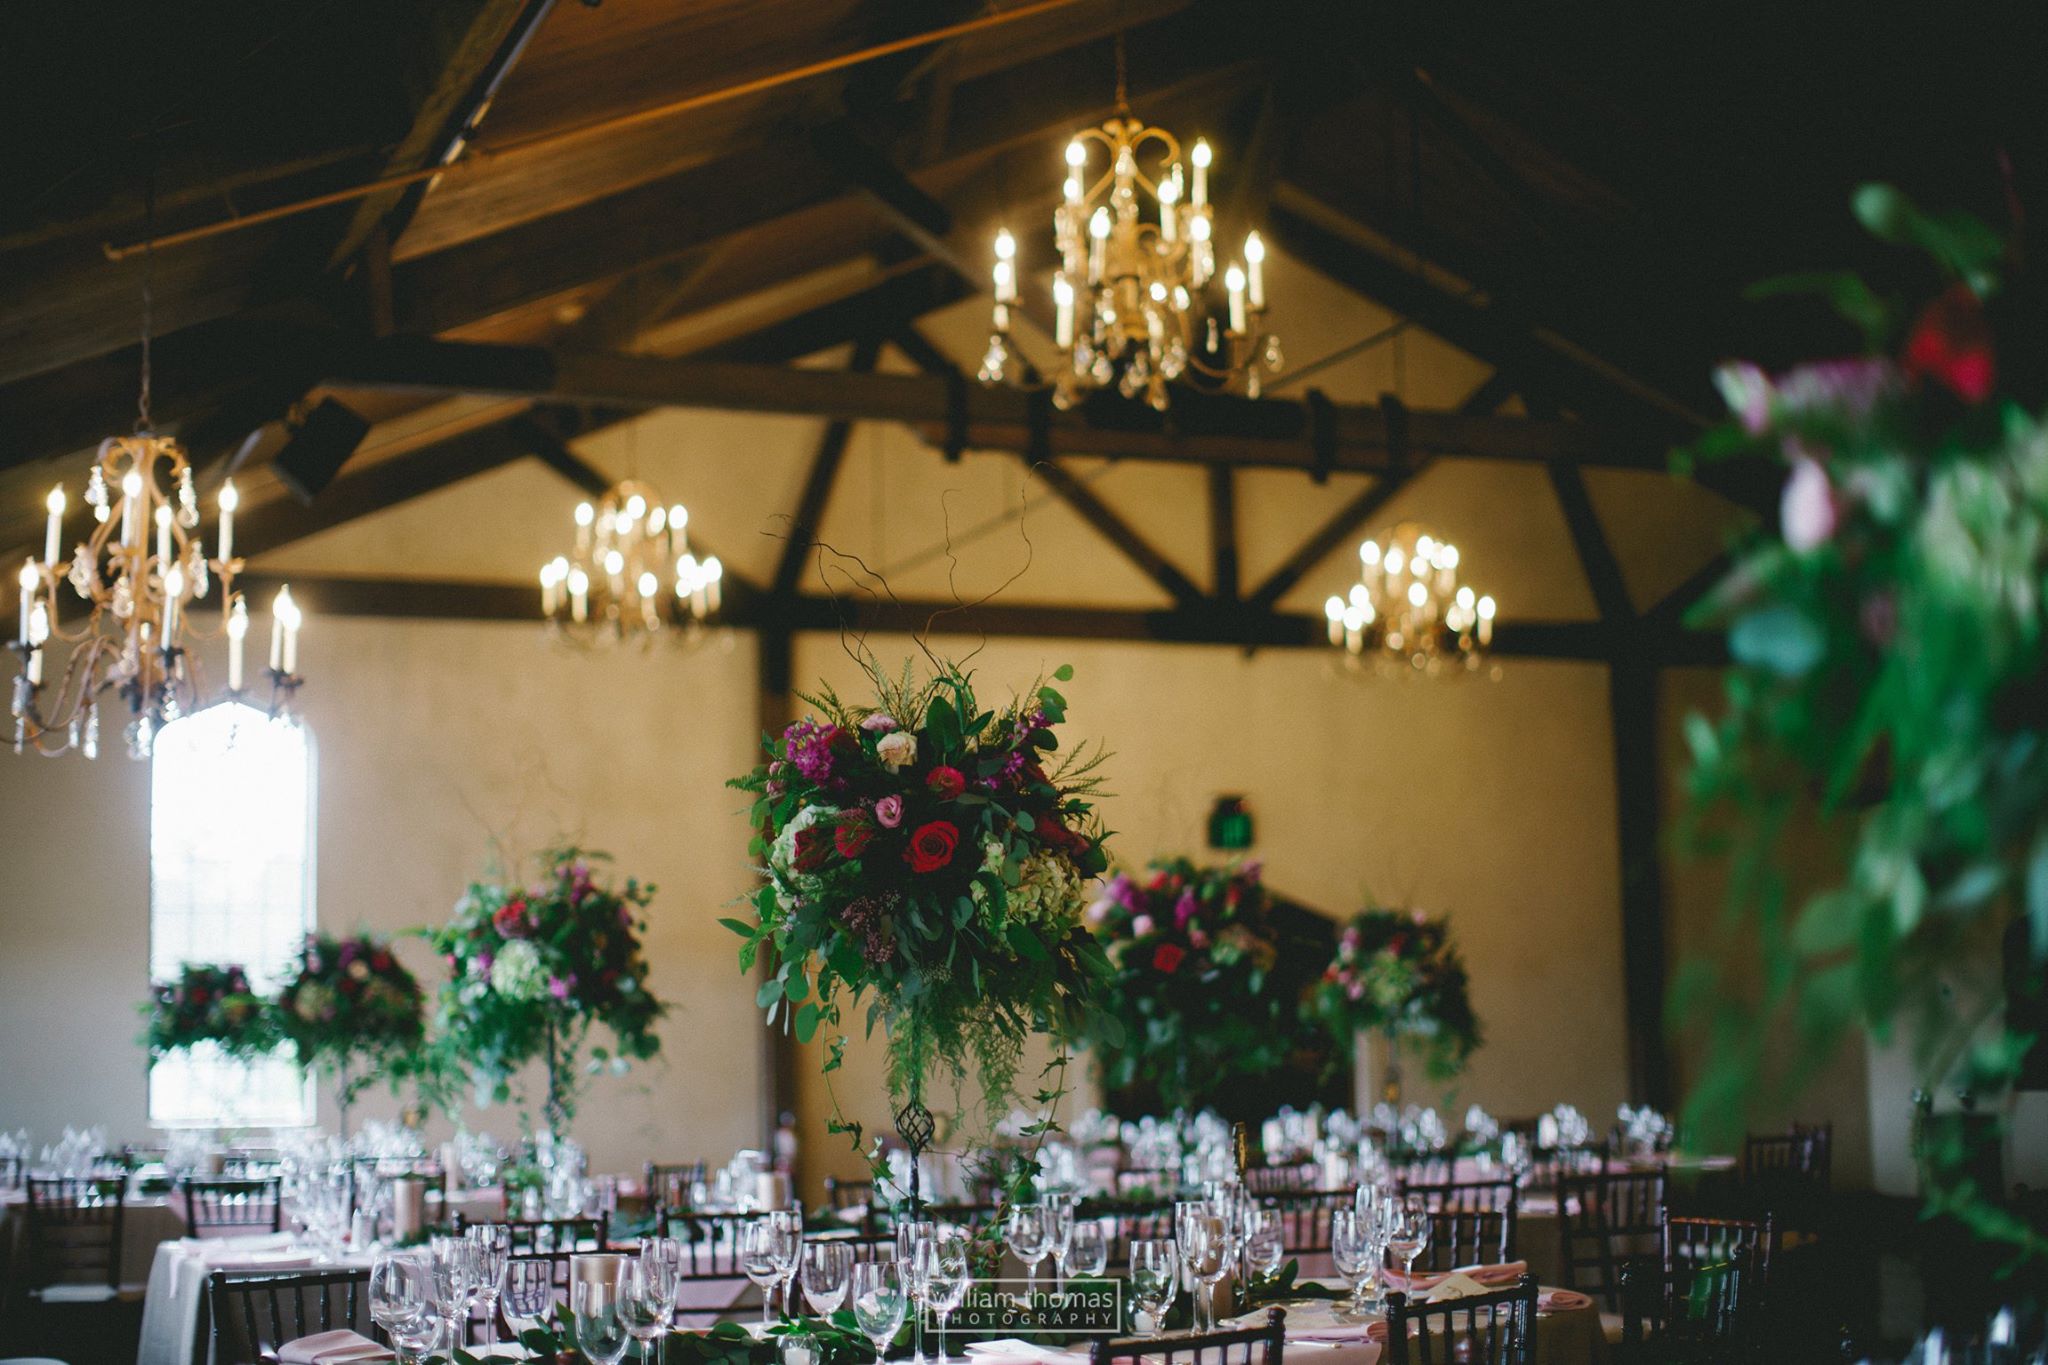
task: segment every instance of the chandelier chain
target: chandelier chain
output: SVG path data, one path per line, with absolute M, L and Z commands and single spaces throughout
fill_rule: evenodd
M 152 366 L 155 253 L 151 244 L 155 236 L 155 170 L 153 162 L 146 176 L 144 189 L 145 243 L 143 266 L 138 411 L 135 434 L 139 436 L 151 434 L 153 430 L 152 405 Z

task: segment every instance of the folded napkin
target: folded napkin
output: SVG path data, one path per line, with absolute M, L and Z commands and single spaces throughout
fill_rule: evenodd
M 1512 1287 L 1529 1270 L 1526 1260 L 1505 1263 L 1477 1264 L 1458 1267 L 1448 1272 L 1423 1272 L 1409 1277 L 1398 1271 L 1388 1270 L 1382 1272 L 1387 1289 L 1415 1295 L 1431 1292 L 1452 1275 L 1464 1276 L 1489 1289 Z
M 1372 1324 L 1340 1314 L 1331 1301 L 1313 1300 L 1286 1305 L 1285 1339 L 1291 1343 L 1338 1343 L 1365 1339 Z M 1266 1310 L 1259 1311 L 1226 1320 L 1225 1326 L 1232 1329 L 1260 1328 L 1266 1325 Z
M 338 1329 L 296 1339 L 281 1346 L 277 1352 L 281 1365 L 363 1365 L 368 1362 L 393 1360 L 394 1353 L 352 1330 Z
M 1043 1346 L 1020 1339 L 995 1339 L 968 1343 L 966 1350 L 969 1359 L 979 1365 L 1066 1365 L 1086 1358 L 1074 1352 Z
M 1594 1307 L 1594 1301 L 1587 1295 L 1568 1289 L 1545 1290 L 1538 1298 L 1538 1311 L 1547 1313 L 1586 1310 Z
M 1427 1302 L 1435 1303 L 1483 1295 L 1489 1292 L 1488 1287 L 1469 1275 L 1453 1271 L 1428 1292 Z

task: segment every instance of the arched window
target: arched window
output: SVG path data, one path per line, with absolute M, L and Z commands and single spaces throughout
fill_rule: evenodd
M 297 722 L 277 720 L 241 703 L 222 703 L 164 726 L 154 745 L 151 803 L 151 974 L 160 980 L 187 962 L 240 963 L 259 992 L 272 991 L 314 923 L 312 814 L 314 774 L 310 738 Z M 291 1126 L 313 1122 L 310 1080 L 286 1054 L 246 1064 L 196 1048 L 154 1063 L 149 1077 L 150 1122 L 162 1126 Z

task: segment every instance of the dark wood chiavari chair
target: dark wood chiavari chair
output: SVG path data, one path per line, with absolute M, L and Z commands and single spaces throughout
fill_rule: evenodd
M 1402 1196 L 1420 1196 L 1429 1210 L 1443 1209 L 1504 1212 L 1516 1206 L 1518 1199 L 1518 1189 L 1515 1181 L 1510 1178 L 1493 1181 L 1453 1181 L 1437 1183 L 1400 1183 L 1397 1188 Z
M 266 1271 L 213 1271 L 207 1278 L 207 1295 L 211 1326 L 210 1358 L 214 1365 L 249 1365 L 253 1362 L 276 1360 L 280 1346 L 313 1333 L 343 1329 L 352 1330 L 382 1342 L 381 1332 L 374 1328 L 369 1310 L 368 1268 L 346 1270 Z
M 1430 1234 L 1428 1245 L 1415 1261 L 1415 1270 L 1434 1273 L 1464 1266 L 1501 1264 L 1514 1259 L 1517 1205 L 1511 1200 L 1503 1210 L 1440 1208 L 1429 1210 Z
M 1787 1134 L 1753 1135 L 1746 1137 L 1740 1171 L 1744 1211 L 1754 1216 L 1769 1212 L 1780 1226 L 1811 1233 L 1819 1227 L 1831 1186 L 1832 1125 L 1797 1125 Z
M 1174 1234 L 1174 1208 L 1169 1202 L 1140 1208 L 1123 1207 L 1102 1216 L 1108 1231 L 1108 1268 L 1112 1271 L 1128 1270 L 1131 1244 L 1135 1241 L 1173 1238 Z
M 1285 1310 L 1274 1308 L 1269 1310 L 1263 1326 L 1164 1337 L 1098 1340 L 1091 1346 L 1090 1365 L 1175 1365 L 1176 1360 L 1187 1365 L 1283 1365 Z
M 26 1161 L 22 1156 L 14 1154 L 0 1155 L 0 1190 L 11 1191 L 22 1189 L 26 1174 Z
M 253 1178 L 231 1177 L 188 1177 L 180 1182 L 189 1234 L 198 1237 L 238 1235 L 259 1229 L 275 1233 L 282 1229 L 281 1178 L 272 1176 Z
M 843 1179 L 828 1176 L 823 1181 L 828 1203 L 833 1209 L 840 1210 L 862 1207 L 872 1209 L 875 1202 L 876 1182 L 872 1179 Z
M 644 1182 L 648 1207 L 657 1210 L 686 1210 L 693 1206 L 692 1189 L 707 1179 L 707 1163 L 700 1161 L 673 1163 L 647 1162 L 644 1168 Z
M 1596 1295 L 1610 1313 L 1621 1310 L 1621 1273 L 1632 1261 L 1658 1255 L 1666 1206 L 1666 1176 L 1662 1170 L 1561 1176 L 1556 1190 L 1560 1233 L 1560 1268 L 1566 1286 Z
M 1604 1172 L 1608 1166 L 1610 1151 L 1607 1139 L 1596 1142 L 1545 1149 L 1537 1152 L 1524 1182 L 1525 1188 L 1552 1190 L 1563 1175 Z
M 1433 1185 L 1453 1183 L 1456 1179 L 1456 1161 L 1453 1156 L 1436 1154 L 1424 1155 L 1408 1154 L 1390 1160 L 1390 1172 L 1397 1185 Z
M 1389 1294 L 1387 1301 L 1386 1363 L 1394 1365 L 1533 1365 L 1535 1354 L 1537 1286 L 1533 1277 L 1524 1275 L 1513 1289 L 1436 1303 L 1412 1304 L 1404 1293 Z
M 606 1249 L 609 1228 L 609 1215 L 601 1213 L 594 1216 L 553 1219 L 521 1219 L 487 1220 L 507 1228 L 510 1254 L 518 1255 L 549 1253 L 597 1252 Z
M 1244 1172 L 1244 1183 L 1248 1192 L 1257 1195 L 1301 1192 L 1317 1190 L 1321 1182 L 1322 1173 L 1320 1165 L 1312 1160 L 1289 1163 L 1250 1167 Z
M 101 1287 L 109 1298 L 119 1293 L 124 1222 L 124 1179 L 85 1177 L 42 1178 L 27 1177 L 28 1278 L 30 1295 L 37 1296 L 56 1285 Z
M 1334 1209 L 1351 1205 L 1355 1197 L 1351 1191 L 1317 1191 L 1265 1197 L 1260 1203 L 1278 1212 L 1284 1256 L 1327 1253 L 1331 1246 L 1331 1214 Z
M 1776 1229 L 1768 1215 L 1760 1221 L 1666 1216 L 1662 1232 L 1660 1262 L 1625 1267 L 1622 1279 L 1623 1342 L 1632 1347 L 1654 1345 L 1659 1359 L 1730 1360 L 1758 1357 Z

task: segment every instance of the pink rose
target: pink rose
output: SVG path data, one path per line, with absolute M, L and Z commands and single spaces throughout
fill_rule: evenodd
M 901 796 L 892 795 L 881 798 L 875 805 L 874 812 L 877 824 L 884 828 L 894 829 L 900 826 L 903 816 L 903 804 Z
M 1134 935 L 1141 937 L 1151 934 L 1154 930 L 1154 922 L 1149 915 L 1139 915 L 1133 920 L 1132 929 Z
M 891 716 L 880 712 L 869 715 L 861 721 L 860 726 L 864 731 L 875 734 L 882 734 L 894 731 L 899 728 L 898 722 Z
M 1804 454 L 1795 457 L 1781 495 L 1781 528 L 1784 540 L 1795 552 L 1808 552 L 1827 542 L 1834 535 L 1839 519 L 1839 511 L 1835 493 L 1825 471 L 1817 461 Z

